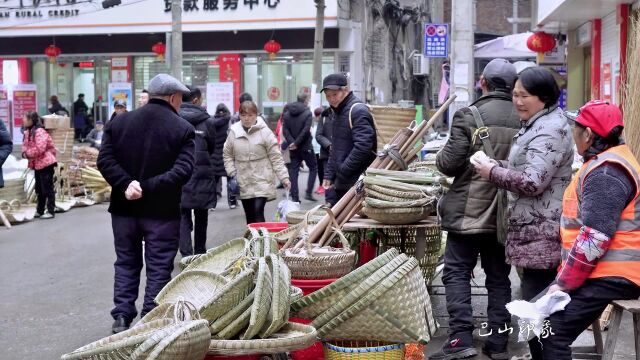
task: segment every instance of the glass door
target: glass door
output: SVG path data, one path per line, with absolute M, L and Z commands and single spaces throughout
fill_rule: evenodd
M 289 76 L 287 74 L 287 61 L 265 61 L 260 64 L 258 80 L 259 82 L 259 91 L 258 98 L 262 106 L 262 112 L 269 125 L 273 130 L 286 102 L 287 96 L 287 80 Z

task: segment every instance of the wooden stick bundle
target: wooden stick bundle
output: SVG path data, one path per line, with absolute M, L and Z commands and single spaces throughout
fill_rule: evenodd
M 416 144 L 426 135 L 428 129 L 432 127 L 436 120 L 440 118 L 455 99 L 457 95 L 452 95 L 436 112 L 427 122 L 423 122 L 412 128 L 404 128 L 399 130 L 391 140 L 390 143 L 398 149 L 401 156 L 407 163 L 412 162 L 421 148 L 416 148 Z M 332 209 L 340 226 L 347 222 L 361 210 L 363 197 L 362 194 L 356 194 L 355 185 L 340 199 Z M 325 243 L 327 234 L 325 230 L 330 224 L 330 218 L 326 214 L 314 227 L 309 236 L 310 242 L 316 242 Z M 392 170 L 403 170 L 387 155 L 377 157 L 370 166 L 370 168 Z

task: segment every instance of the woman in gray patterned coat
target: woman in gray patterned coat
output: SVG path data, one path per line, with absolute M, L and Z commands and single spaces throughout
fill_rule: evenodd
M 522 123 L 522 129 L 515 135 L 507 161 L 485 160 L 476 165 L 476 169 L 482 177 L 488 179 L 496 185 L 509 191 L 508 212 L 508 234 L 506 244 L 507 262 L 523 269 L 521 286 L 523 298 L 528 301 L 532 299 L 547 287 L 555 279 L 556 271 L 561 259 L 561 247 L 559 231 L 563 194 L 572 177 L 573 145 L 571 128 L 558 104 L 560 91 L 551 73 L 546 69 L 539 67 L 527 68 L 520 74 L 513 91 L 513 101 Z M 535 338 L 529 342 L 532 359 L 542 359 L 542 353 L 538 340 Z

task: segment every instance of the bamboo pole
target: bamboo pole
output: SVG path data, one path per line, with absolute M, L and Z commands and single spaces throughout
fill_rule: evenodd
M 439 118 L 443 115 L 446 110 L 455 99 L 456 95 L 454 94 L 445 102 L 427 122 L 423 122 L 413 129 L 406 128 L 400 129 L 392 139 L 391 144 L 399 145 L 401 158 L 411 160 L 415 157 L 415 144 L 422 139 L 427 132 Z M 341 226 L 352 218 L 359 211 L 362 206 L 362 195 L 356 194 L 354 186 L 344 195 L 332 209 Z M 313 228 L 309 235 L 309 242 L 325 242 L 326 227 L 329 226 L 330 218 L 326 214 Z M 391 170 L 402 170 L 387 154 L 374 160 L 370 167 Z

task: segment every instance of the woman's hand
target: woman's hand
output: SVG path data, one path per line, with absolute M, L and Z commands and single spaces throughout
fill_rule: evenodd
M 548 292 L 547 290 L 547 294 L 552 294 L 556 292 L 557 291 L 564 291 L 566 292 L 561 286 L 557 284 L 554 284 L 550 286 Z
M 285 189 L 290 190 L 291 188 L 291 183 L 289 179 L 284 179 L 282 182 L 283 185 Z
M 490 177 L 491 171 L 494 166 L 498 165 L 497 161 L 490 158 L 482 151 L 477 151 L 470 159 L 471 164 L 475 166 L 476 171 L 482 178 L 489 179 Z

